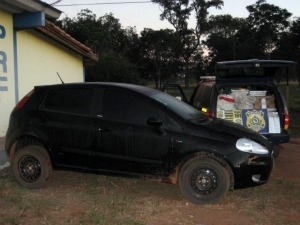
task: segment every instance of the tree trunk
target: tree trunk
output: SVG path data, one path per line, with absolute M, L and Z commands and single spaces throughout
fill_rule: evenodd
M 185 59 L 185 70 L 184 68 L 185 72 L 185 87 L 188 88 L 189 88 L 189 63 L 188 59 Z

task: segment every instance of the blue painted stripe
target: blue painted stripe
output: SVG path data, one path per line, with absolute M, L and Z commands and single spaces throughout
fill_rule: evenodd
M 13 39 L 14 51 L 13 49 L 14 53 L 14 68 L 15 88 L 14 87 L 15 91 L 15 103 L 16 105 L 19 101 L 19 89 L 18 72 L 18 59 L 17 55 L 18 57 L 17 46 L 17 31 L 18 30 L 14 29 L 13 34 Z
M 0 81 L 7 81 L 7 77 L 4 77 L 0 76 Z
M 8 87 L 6 86 L 0 86 L 0 91 L 8 91 Z

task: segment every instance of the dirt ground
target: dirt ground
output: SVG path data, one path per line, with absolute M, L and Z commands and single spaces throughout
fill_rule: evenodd
M 275 161 L 275 167 L 268 183 L 258 187 L 231 191 L 216 205 L 195 205 L 187 202 L 181 195 L 176 185 L 164 184 L 156 182 L 123 178 L 111 177 L 100 175 L 61 171 L 56 171 L 53 179 L 47 187 L 39 190 L 30 190 L 19 188 L 12 178 L 4 177 L 5 183 L 0 186 L 0 225 L 52 224 L 59 225 L 95 224 L 104 225 L 109 224 L 118 225 L 218 225 L 300 225 L 300 138 L 292 140 L 290 144 L 285 144 L 278 157 Z
M 279 217 L 277 213 L 268 212 L 264 206 L 260 209 L 259 203 L 256 212 L 248 212 L 242 208 L 244 203 L 238 203 L 231 199 L 239 198 L 239 194 L 244 195 L 249 195 L 249 193 L 253 193 L 257 190 L 264 188 L 265 190 L 272 189 L 274 179 L 280 183 L 283 182 L 291 182 L 297 185 L 292 187 L 297 189 L 295 198 L 300 198 L 300 138 L 291 139 L 291 142 L 283 145 L 280 154 L 275 160 L 275 167 L 270 178 L 270 181 L 266 185 L 254 188 L 253 192 L 251 188 L 243 190 L 236 190 L 229 194 L 229 199 L 226 200 L 227 196 L 220 204 L 202 207 L 192 207 L 185 211 L 186 215 L 190 216 L 191 220 L 196 222 L 192 224 L 203 225 L 266 225 L 268 224 L 273 225 L 277 224 L 280 225 L 300 225 L 300 205 L 298 204 L 294 208 L 289 205 L 289 198 L 285 199 L 279 199 L 282 201 L 278 203 L 278 208 L 282 208 L 282 215 Z M 273 201 L 267 198 L 261 201 Z M 282 190 L 286 192 L 288 196 L 289 190 Z M 265 217 L 269 219 L 263 219 L 258 217 Z M 155 224 L 164 224 L 164 222 L 160 223 L 152 223 Z M 259 214 L 266 214 L 266 215 L 261 215 L 254 217 Z M 246 199 L 251 201 L 251 197 Z M 241 208 L 237 208 L 239 204 Z M 251 209 L 255 211 L 255 207 Z M 275 190 L 276 193 L 279 190 Z M 245 203 L 246 206 L 249 203 Z

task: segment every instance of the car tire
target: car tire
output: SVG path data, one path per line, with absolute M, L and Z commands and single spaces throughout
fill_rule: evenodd
M 51 162 L 49 155 L 45 148 L 38 146 L 27 146 L 18 150 L 14 155 L 12 159 L 12 171 L 17 181 L 20 185 L 30 189 L 34 189 L 43 187 L 51 177 L 53 173 Z
M 188 200 L 193 203 L 200 204 L 209 204 L 218 202 L 228 191 L 230 186 L 230 177 L 225 167 L 216 160 L 209 158 L 193 158 L 185 163 L 182 168 L 179 175 L 179 187 L 184 197 Z

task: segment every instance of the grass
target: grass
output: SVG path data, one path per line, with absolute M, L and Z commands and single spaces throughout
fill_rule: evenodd
M 30 216 L 32 224 L 104 224 L 120 224 L 139 225 L 146 224 L 143 220 L 149 216 L 159 213 L 162 208 L 158 208 L 163 205 L 161 199 L 171 197 L 172 188 L 178 196 L 177 188 L 171 185 L 155 183 L 155 182 L 130 179 L 72 172 L 57 171 L 56 176 L 48 187 L 38 190 L 28 190 L 17 185 L 10 175 L 3 179 L 0 179 L 0 205 L 6 207 L 0 214 L 0 224 L 23 224 Z M 163 196 L 158 192 L 163 189 Z M 153 195 L 158 198 L 152 198 Z
M 299 218 L 300 192 L 299 194 L 300 180 L 271 179 L 269 183 L 263 186 L 252 188 L 236 190 L 229 193 L 219 204 L 200 206 L 187 203 L 180 193 L 176 185 L 164 184 L 150 181 L 72 172 L 56 171 L 54 179 L 44 189 L 30 190 L 20 187 L 10 175 L 0 180 L 0 224 L 10 225 L 29 224 L 52 224 L 59 225 L 78 224 L 82 225 L 95 224 L 107 225 L 112 224 L 116 225 L 181 224 L 193 225 L 200 224 L 216 224 L 217 218 L 225 212 L 228 218 L 241 222 L 245 225 L 251 224 L 256 225 L 284 225 L 295 224 Z
M 287 99 L 290 116 L 291 122 L 291 136 L 294 137 L 299 137 L 300 135 L 300 98 L 299 94 L 300 92 L 300 87 L 298 83 L 294 82 L 295 83 L 291 83 L 287 88 Z
M 236 199 L 243 205 L 246 215 L 252 218 L 256 218 L 256 224 L 272 224 L 276 225 L 287 224 L 296 224 L 297 221 L 287 217 L 287 215 L 291 215 L 295 213 L 295 209 L 299 208 L 300 201 L 299 200 L 300 195 L 299 188 L 299 183 L 292 181 L 286 181 L 279 179 L 271 179 L 266 185 L 254 188 L 250 188 L 245 190 L 236 190 L 231 194 L 235 197 L 231 201 L 237 201 Z M 277 220 L 273 219 L 277 218 Z M 246 204 L 241 203 L 243 202 Z

